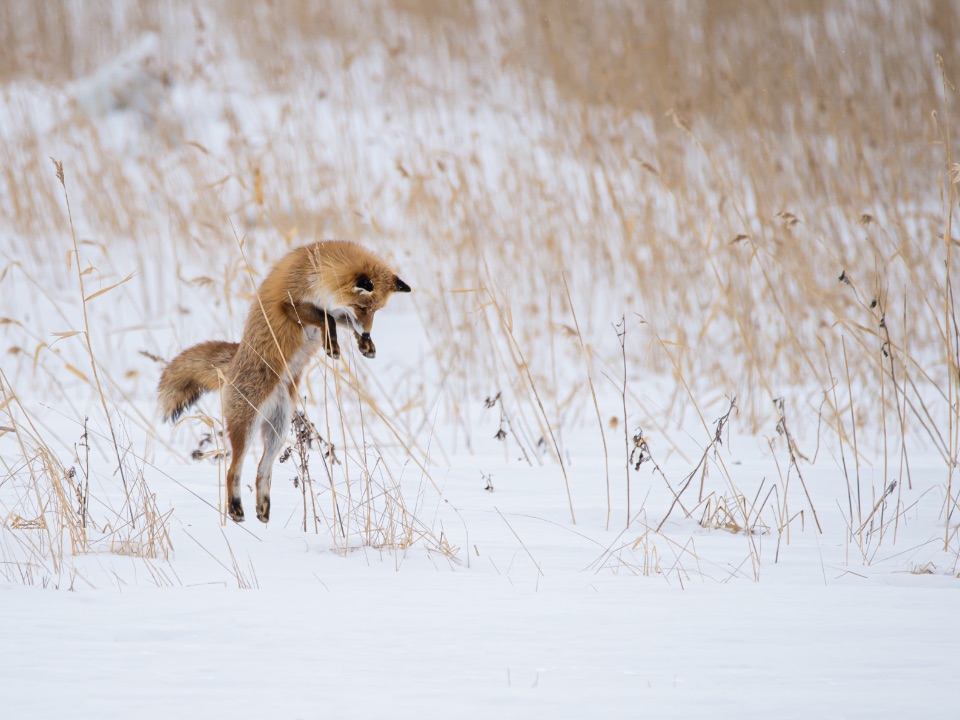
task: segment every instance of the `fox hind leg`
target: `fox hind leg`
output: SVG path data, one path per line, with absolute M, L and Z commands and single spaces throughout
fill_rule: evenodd
M 273 465 L 288 433 L 291 420 L 292 404 L 289 389 L 281 385 L 277 387 L 271 400 L 263 408 L 260 427 L 264 446 L 263 453 L 257 471 L 257 518 L 267 524 L 270 514 L 270 493 Z
M 248 440 L 249 424 L 242 422 L 238 423 L 228 423 L 227 431 L 231 454 L 231 461 L 227 472 L 226 491 L 227 512 L 230 518 L 237 522 L 242 522 L 244 518 L 240 492 L 240 477 Z

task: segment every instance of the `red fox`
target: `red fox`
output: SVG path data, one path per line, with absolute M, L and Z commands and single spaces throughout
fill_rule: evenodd
M 267 523 L 270 515 L 270 490 L 272 467 L 287 434 L 301 374 L 313 353 L 322 345 L 331 358 L 340 358 L 336 324 L 352 329 L 360 352 L 367 358 L 375 357 L 375 347 L 370 335 L 375 312 L 382 308 L 392 293 L 412 290 L 384 261 L 357 244 L 340 241 L 327 241 L 296 248 L 280 260 L 261 284 L 246 321 L 240 343 L 209 341 L 193 346 L 174 358 L 165 368 L 159 381 L 158 392 L 163 420 L 175 421 L 206 392 L 220 390 L 222 372 L 222 405 L 231 456 L 227 477 L 227 512 L 234 521 L 244 521 L 240 490 L 240 476 L 245 452 L 258 427 L 265 445 L 256 476 L 256 508 L 258 520 Z

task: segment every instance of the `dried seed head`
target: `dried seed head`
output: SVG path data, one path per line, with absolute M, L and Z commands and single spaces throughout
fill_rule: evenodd
M 799 218 L 791 212 L 785 211 L 780 211 L 774 217 L 774 219 L 779 220 L 782 226 L 788 229 L 793 227 L 801 222 Z
M 54 165 L 56 169 L 56 176 L 61 183 L 64 184 L 64 179 L 63 168 L 62 163 L 57 160 L 51 156 L 50 158 Z

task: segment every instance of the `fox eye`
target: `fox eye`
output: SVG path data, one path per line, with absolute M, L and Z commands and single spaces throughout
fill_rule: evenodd
M 367 276 L 362 274 L 357 277 L 354 290 L 364 293 L 372 293 L 374 290 L 374 286 L 372 280 Z

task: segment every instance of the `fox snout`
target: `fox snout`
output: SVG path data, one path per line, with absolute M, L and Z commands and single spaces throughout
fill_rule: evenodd
M 347 320 L 357 334 L 357 335 L 369 337 L 372 329 L 375 311 L 370 310 L 361 306 L 353 306 L 347 314 Z

